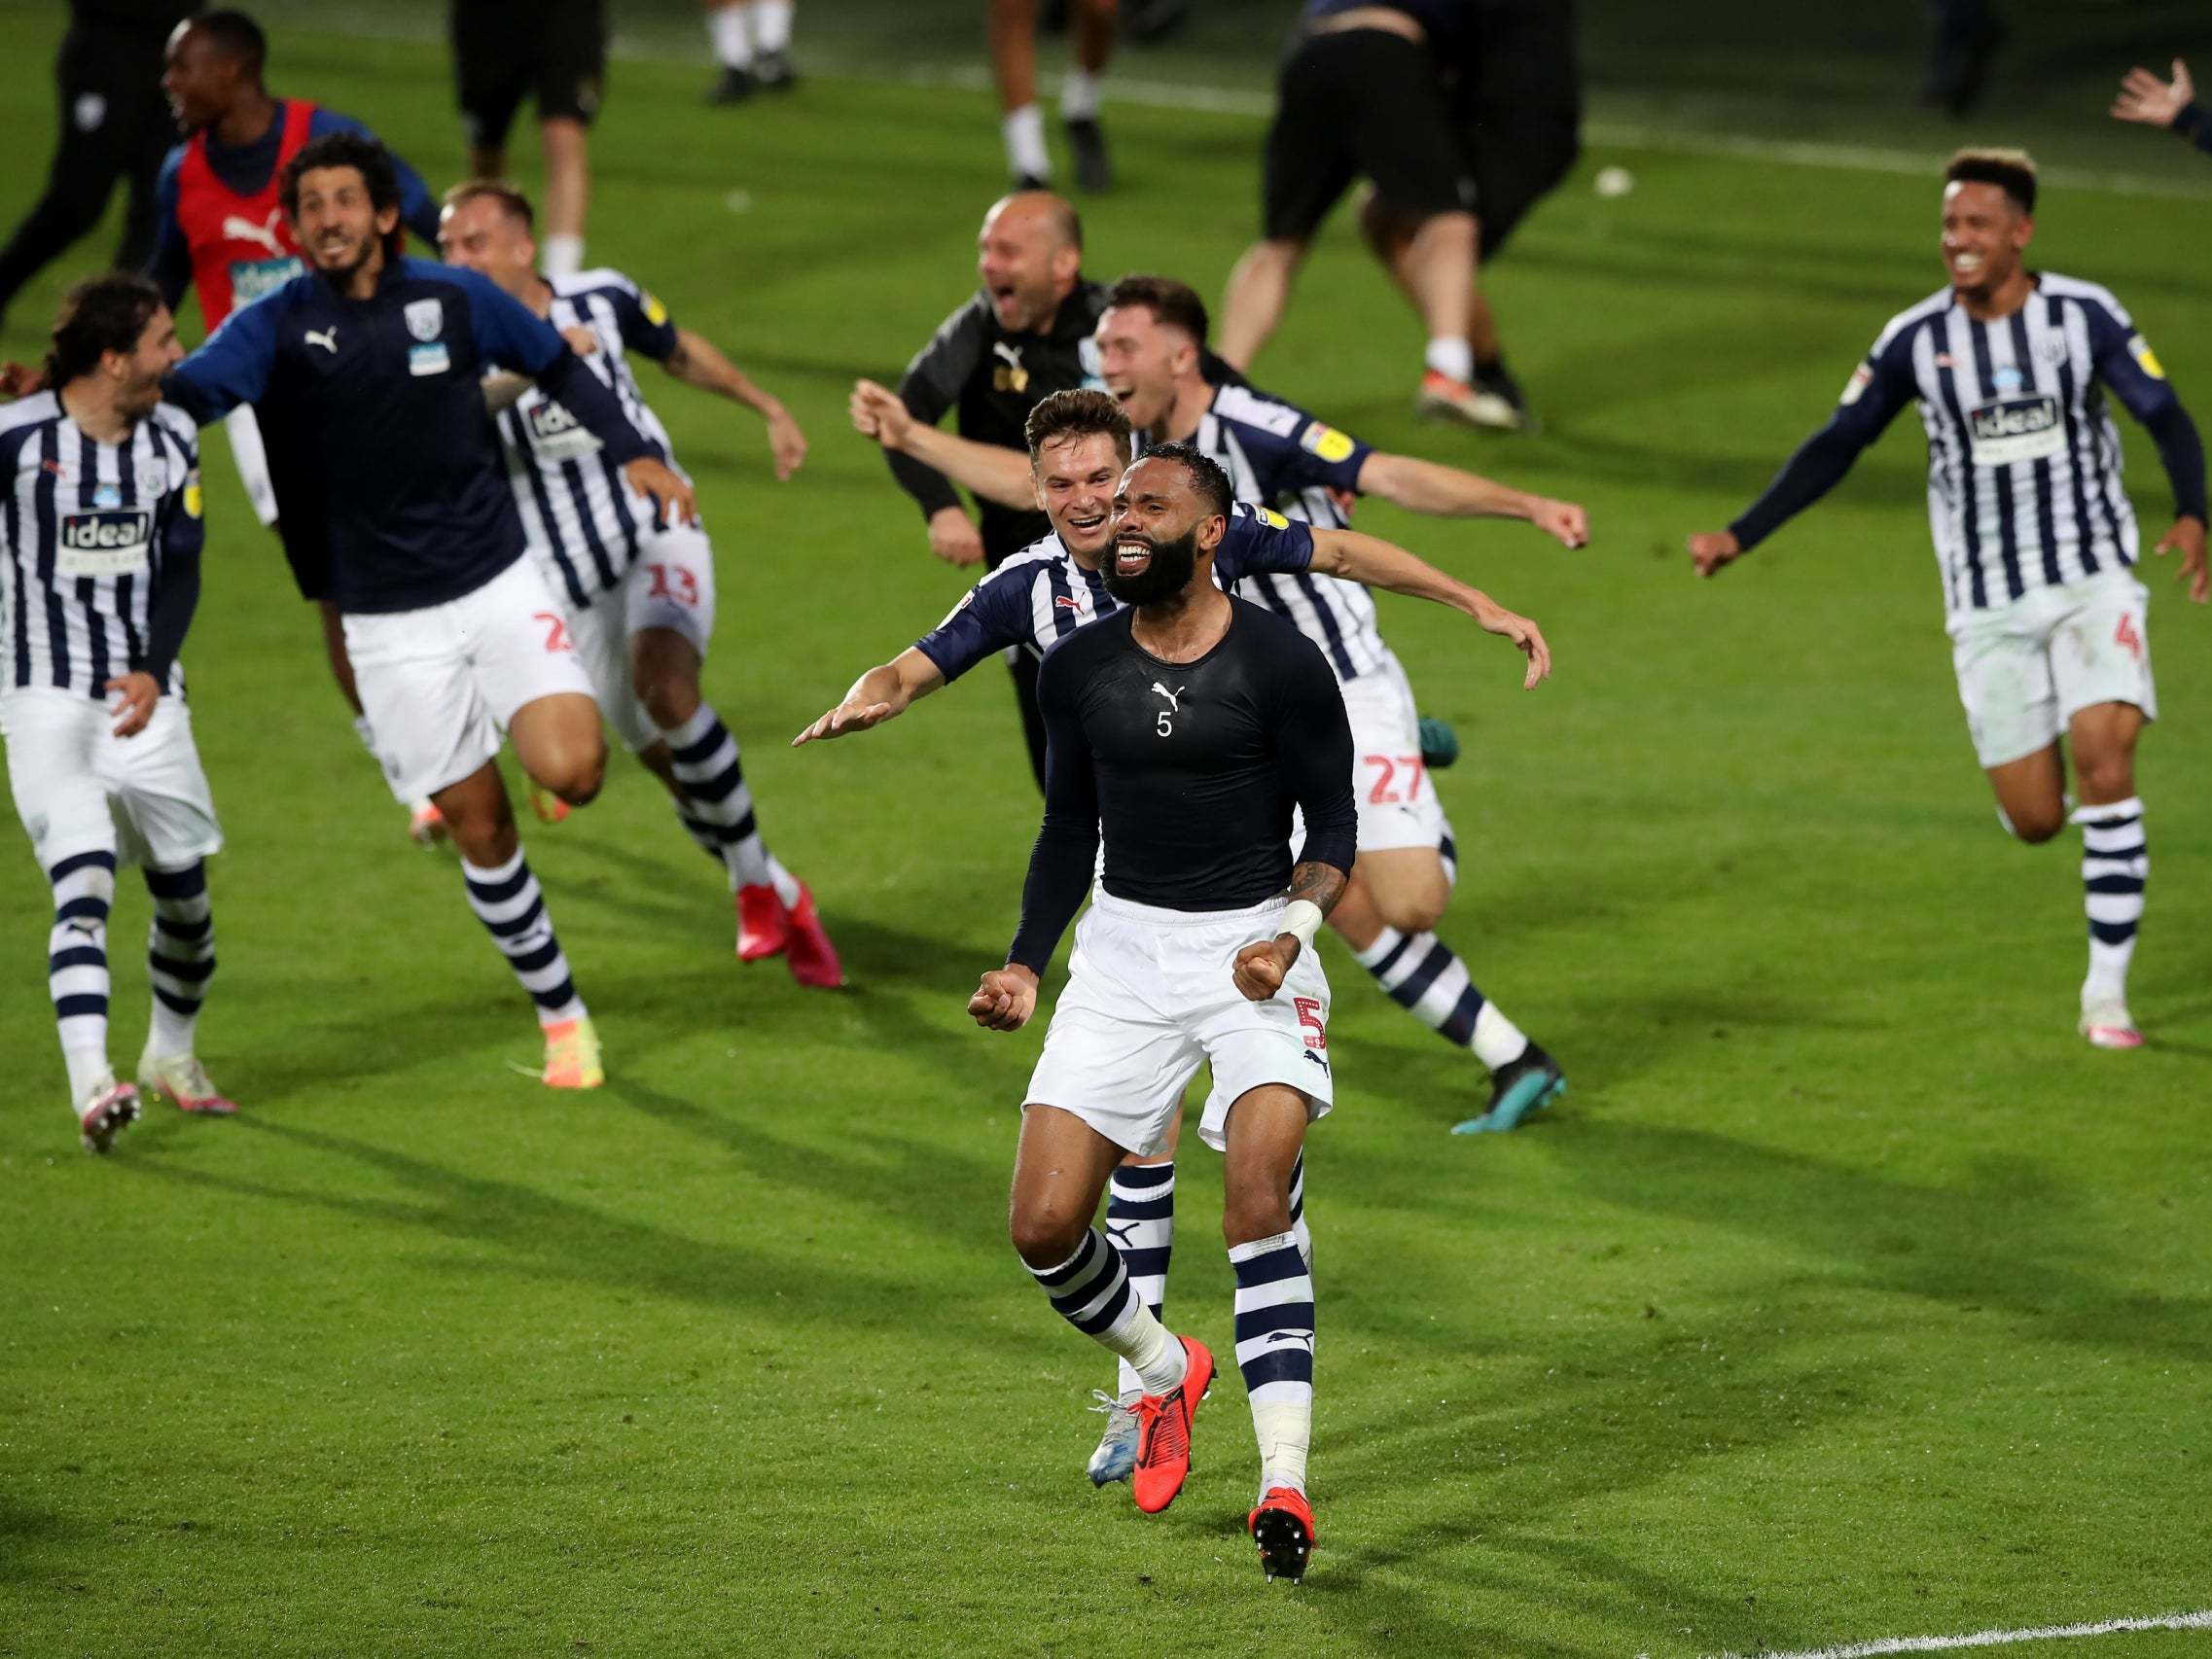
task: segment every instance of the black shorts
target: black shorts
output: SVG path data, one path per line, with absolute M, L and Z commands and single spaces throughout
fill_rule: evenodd
M 599 105 L 604 84 L 606 31 L 603 0 L 450 0 L 449 23 L 466 141 L 472 149 L 502 149 L 517 108 L 525 95 L 534 99 L 539 120 L 566 118 L 589 124 Z
M 1472 182 L 1472 202 L 1479 221 L 1481 258 L 1492 259 L 1530 209 L 1565 176 L 1579 157 L 1580 95 L 1571 7 L 1563 0 L 1483 0 L 1476 8 L 1468 60 L 1450 96 L 1450 115 L 1463 172 Z
M 1417 218 L 1465 209 L 1461 160 L 1443 87 L 1427 48 L 1385 30 L 1347 30 L 1310 35 L 1295 45 L 1278 77 L 1278 109 L 1267 142 L 1263 193 L 1264 234 L 1270 239 L 1308 239 L 1356 177 L 1367 176 L 1385 204 Z

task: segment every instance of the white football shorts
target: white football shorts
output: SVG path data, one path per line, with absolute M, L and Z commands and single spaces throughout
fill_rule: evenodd
M 645 538 L 639 557 L 616 587 L 596 595 L 589 607 L 569 613 L 578 657 L 589 676 L 599 707 L 626 749 L 635 754 L 663 736 L 635 693 L 629 647 L 631 636 L 650 628 L 669 629 L 683 636 L 704 659 L 716 614 L 716 585 L 711 547 L 703 530 L 695 524 L 661 529 Z M 549 587 L 558 580 L 548 574 Z
M 121 864 L 178 870 L 221 850 L 224 839 L 194 740 L 189 708 L 177 694 L 162 695 L 146 729 L 126 739 L 113 735 L 115 720 L 106 702 L 58 688 L 31 688 L 0 692 L 0 737 L 4 737 L 14 802 L 42 868 L 86 852 L 113 851 Z
M 1212 1069 L 1212 1088 L 1201 1114 L 1200 1138 L 1222 1150 L 1230 1110 L 1244 1093 L 1263 1084 L 1283 1083 L 1305 1096 L 1310 1122 L 1330 1112 L 1334 1091 L 1326 1031 L 1331 992 L 1316 951 L 1302 951 L 1276 997 L 1255 1004 L 1235 989 L 1231 972 L 1237 952 L 1252 941 L 1276 937 L 1285 905 L 1280 899 L 1235 912 L 1186 912 L 1132 903 L 1099 891 L 1077 926 L 1069 978 L 1055 1006 L 1025 1101 L 1068 1110 L 1116 1145 L 1144 1155 L 1160 1147 L 1189 1083 L 1202 1063 Z
M 545 696 L 566 692 L 590 697 L 591 684 L 579 658 L 566 607 L 553 594 L 533 561 L 523 556 L 480 587 L 445 604 L 409 612 L 345 615 L 343 630 L 359 695 L 395 792 L 405 798 L 422 798 L 468 777 L 496 756 L 517 709 Z
M 2000 607 L 1958 614 L 1948 621 L 1959 689 L 1979 761 L 1986 769 L 2043 751 L 2063 734 L 2073 715 L 2106 701 L 2134 705 L 2153 721 L 2158 713 L 2147 633 L 2147 590 L 2128 570 L 2115 569 L 2067 583 L 2034 589 Z
M 264 527 L 273 526 L 278 520 L 279 509 L 271 480 L 265 447 L 252 405 L 240 405 L 223 418 L 235 466 L 257 517 Z
M 1378 667 L 1340 686 L 1354 746 L 1353 789 L 1358 818 L 1356 851 L 1374 852 L 1410 848 L 1443 849 L 1452 846 L 1452 831 L 1422 756 L 1418 716 L 1409 683 L 1395 655 L 1385 653 Z M 1294 815 L 1293 851 L 1303 848 L 1302 813 Z M 1455 851 L 1445 853 L 1447 867 L 1455 877 Z

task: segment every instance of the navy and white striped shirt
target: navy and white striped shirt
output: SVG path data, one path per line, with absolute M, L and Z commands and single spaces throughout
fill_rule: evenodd
M 1295 406 L 1242 385 L 1218 385 L 1192 442 L 1222 465 L 1238 499 L 1260 502 L 1292 519 L 1328 528 L 1341 528 L 1347 523 L 1333 492 L 1353 492 L 1371 447 Z M 1391 657 L 1379 634 L 1373 595 L 1360 583 L 1304 571 L 1246 576 L 1236 591 L 1290 620 L 1322 650 L 1341 683 L 1374 671 Z
M 559 590 L 580 610 L 618 583 L 637 560 L 643 541 L 657 530 L 659 508 L 650 498 L 631 491 L 600 442 L 562 406 L 534 384 L 497 421 L 509 476 L 530 549 Z M 668 434 L 645 402 L 624 358 L 625 348 L 663 362 L 676 350 L 677 333 L 660 301 L 617 271 L 601 269 L 547 279 L 553 292 L 550 321 L 555 328 L 588 327 L 601 342 L 599 351 L 583 359 L 589 371 L 614 394 L 633 426 L 658 448 L 660 458 L 673 466 Z
M 2135 514 L 2123 488 L 2120 438 L 2103 394 L 2108 389 L 2157 439 L 2182 513 L 2205 513 L 2201 443 L 2155 356 L 2112 293 L 2093 284 L 2042 272 L 2022 309 L 1988 323 L 1972 319 L 1947 288 L 1892 319 L 1853 374 L 1830 424 L 1805 444 L 1757 503 L 1731 528 L 1746 550 L 1833 485 L 1908 403 L 1918 401 L 1930 450 L 1929 515 L 1948 616 L 2003 606 L 2038 589 L 2134 565 L 2140 546 Z
M 66 413 L 56 393 L 44 391 L 0 410 L 0 636 L 9 688 L 51 688 L 104 700 L 107 681 L 132 671 L 152 672 L 169 693 L 182 692 L 182 675 L 173 658 L 191 609 L 164 630 L 159 605 L 166 572 L 187 571 L 195 599 L 202 539 L 196 426 L 182 410 L 163 403 L 120 444 L 90 439 Z
M 1119 609 L 1100 572 L 1079 564 L 1054 532 L 1009 558 L 963 596 L 938 627 L 915 643 L 949 683 L 985 658 L 1011 649 L 1024 649 L 1039 657 L 1057 640 Z M 1307 571 L 1314 547 L 1310 530 L 1264 508 L 1240 501 L 1233 506 L 1213 559 L 1213 581 L 1227 591 L 1264 572 L 1294 575 Z

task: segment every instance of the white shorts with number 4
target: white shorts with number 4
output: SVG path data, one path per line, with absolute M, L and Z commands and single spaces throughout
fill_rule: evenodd
M 634 690 L 629 640 L 645 629 L 668 629 L 685 637 L 703 659 L 712 632 L 717 605 L 712 548 L 703 530 L 693 524 L 659 530 L 647 539 L 638 558 L 615 588 L 596 595 L 589 606 L 570 614 L 577 651 L 601 710 L 626 749 L 633 753 L 649 747 L 662 736 Z
M 1986 769 L 2047 749 L 2065 731 L 2074 714 L 2106 702 L 2132 704 L 2154 721 L 2158 710 L 2147 637 L 2147 590 L 2128 570 L 2116 570 L 2028 592 L 2005 605 L 1956 616 L 1948 623 L 1958 683 L 1978 759 Z
M 30 688 L 0 692 L 0 724 L 15 804 L 42 868 L 88 852 L 113 851 L 121 862 L 157 869 L 180 869 L 222 849 L 222 834 L 193 736 L 189 709 L 177 694 L 161 695 L 147 727 L 127 739 L 113 735 L 115 718 L 105 701 L 54 688 Z
M 345 615 L 345 641 L 360 697 L 394 790 L 405 798 L 426 797 L 470 776 L 496 756 L 516 711 L 540 697 L 564 692 L 589 697 L 593 689 L 579 659 L 567 614 L 530 559 L 522 556 L 479 588 L 448 602 L 410 612 Z
M 1198 1130 L 1206 1145 L 1223 1149 L 1230 1110 L 1244 1093 L 1267 1083 L 1285 1084 L 1305 1096 L 1309 1121 L 1329 1112 L 1334 1089 L 1326 1031 L 1331 993 L 1316 951 L 1302 951 L 1278 995 L 1265 1003 L 1250 1002 L 1232 984 L 1231 967 L 1242 946 L 1279 934 L 1282 900 L 1231 912 L 1186 912 L 1133 903 L 1099 891 L 1076 928 L 1069 978 L 1056 1004 L 1026 1100 L 1070 1111 L 1113 1144 L 1143 1155 L 1159 1148 L 1198 1066 L 1211 1063 L 1212 1084 Z

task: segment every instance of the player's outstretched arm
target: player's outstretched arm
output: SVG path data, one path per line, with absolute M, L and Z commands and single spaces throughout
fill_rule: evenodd
M 1511 640 L 1530 658 L 1523 687 L 1530 689 L 1551 674 L 1551 655 L 1540 630 L 1532 620 L 1505 610 L 1481 590 L 1459 581 L 1394 544 L 1357 531 L 1315 528 L 1312 532 L 1313 549 L 1310 569 L 1368 585 L 1445 605 L 1474 618 L 1485 631 Z
M 1361 465 L 1357 486 L 1361 493 L 1374 495 L 1411 512 L 1430 515 L 1505 517 L 1529 522 L 1570 548 L 1585 547 L 1588 539 L 1588 512 L 1580 506 L 1517 490 L 1463 470 L 1409 456 L 1374 451 Z
M 915 419 L 896 392 L 865 378 L 856 383 L 847 406 L 854 428 L 892 452 L 907 455 L 988 500 L 1018 509 L 1035 510 L 1036 496 L 1028 459 L 1021 451 L 964 439 Z
M 803 730 L 791 741 L 794 748 L 815 741 L 823 741 L 873 728 L 902 714 L 913 702 L 946 684 L 938 666 L 923 653 L 910 647 L 890 662 L 871 669 L 857 680 L 841 701 Z
M 803 433 L 780 401 L 758 386 L 726 355 L 704 337 L 688 329 L 677 328 L 675 348 L 664 360 L 664 368 L 681 382 L 722 395 L 754 410 L 765 420 L 778 480 L 788 480 L 803 462 L 808 448 Z

